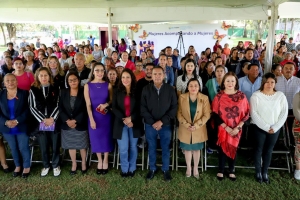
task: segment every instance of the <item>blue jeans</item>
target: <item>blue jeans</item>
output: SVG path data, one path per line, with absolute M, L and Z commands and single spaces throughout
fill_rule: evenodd
M 138 138 L 134 138 L 133 136 L 133 132 L 132 128 L 129 128 L 125 125 L 123 128 L 121 141 L 120 139 L 117 140 L 119 148 L 120 156 L 120 160 L 121 168 L 122 172 L 126 173 L 128 172 L 132 172 L 136 170 L 136 162 L 138 153 L 137 146 Z
M 25 133 L 23 133 L 15 135 L 3 133 L 3 135 L 5 139 L 8 143 L 9 147 L 10 147 L 14 162 L 16 167 L 21 167 L 20 154 L 21 153 L 23 160 L 23 168 L 29 168 L 30 166 L 30 155 L 29 142 L 29 138 L 27 134 Z
M 152 126 L 152 125 L 145 124 L 146 140 L 147 138 L 148 146 L 149 160 L 150 170 L 156 170 L 156 158 L 157 150 L 156 152 L 157 146 L 157 135 L 159 135 L 160 139 L 160 143 L 162 151 L 162 169 L 163 171 L 167 171 L 169 170 L 170 156 L 170 151 L 169 147 L 171 139 L 171 127 L 170 125 L 166 126 L 164 126 L 158 131 L 155 130 Z

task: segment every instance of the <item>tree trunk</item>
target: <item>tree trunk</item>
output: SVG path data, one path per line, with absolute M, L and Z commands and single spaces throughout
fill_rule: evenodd
M 243 38 L 247 38 L 247 27 L 246 29 L 247 25 L 247 20 L 245 20 L 244 23 L 244 31 Z
M 3 26 L 5 24 L 1 23 L 0 22 L 0 27 L 2 32 L 4 41 L 4 45 L 8 44 L 7 43 L 5 34 Z
M 291 30 L 290 28 L 291 37 L 293 35 L 293 31 L 295 18 L 292 18 L 291 21 Z
M 11 42 L 12 38 L 15 38 L 16 36 L 16 28 L 14 24 L 10 23 L 6 23 L 6 28 L 7 26 L 8 35 Z

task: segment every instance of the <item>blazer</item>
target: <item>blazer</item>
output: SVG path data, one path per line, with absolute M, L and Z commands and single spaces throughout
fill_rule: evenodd
M 113 137 L 115 139 L 122 139 L 122 132 L 124 125 L 122 118 L 126 118 L 125 117 L 124 99 L 126 95 L 125 92 L 119 91 L 121 90 L 116 89 L 114 92 L 112 103 L 112 111 L 114 115 Z M 133 134 L 134 138 L 138 138 L 142 135 L 142 131 L 143 127 L 140 115 L 139 104 L 135 97 L 134 96 L 130 96 L 130 108 L 131 120 L 133 124 Z
M 66 122 L 69 119 L 75 119 L 76 121 L 76 125 L 75 129 L 79 131 L 84 131 L 88 129 L 87 120 L 88 116 L 87 115 L 86 102 L 85 104 L 84 92 L 83 88 L 79 88 L 77 96 L 75 102 L 74 106 L 74 110 L 71 109 L 70 102 L 70 89 L 69 88 L 61 90 L 61 92 L 59 104 L 59 109 L 61 125 L 61 129 L 66 130 L 70 129 Z
M 33 74 L 35 74 L 36 71 L 39 67 L 40 69 L 40 65 L 39 61 L 35 61 L 34 59 L 32 69 Z
M 206 123 L 209 119 L 211 115 L 211 109 L 208 97 L 207 96 L 200 93 L 198 93 L 197 98 L 197 109 L 193 121 L 191 120 L 189 100 L 189 93 L 184 93 L 186 94 L 181 94 L 179 98 L 179 103 L 177 115 L 178 121 L 179 121 L 178 138 L 181 142 L 188 144 L 192 143 L 192 144 L 204 142 L 208 140 L 206 125 Z M 190 132 L 187 128 L 193 123 L 196 128 L 195 132 Z
M 27 133 L 27 121 L 29 112 L 28 99 L 28 91 L 17 89 L 17 93 L 14 108 L 15 114 L 15 118 L 18 122 L 17 126 L 21 134 L 22 133 Z M 0 108 L 0 132 L 5 133 L 9 133 L 10 129 L 5 125 L 6 120 L 10 120 L 10 113 L 7 102 L 7 90 L 2 90 L 0 93 L 0 103 L 1 101 Z

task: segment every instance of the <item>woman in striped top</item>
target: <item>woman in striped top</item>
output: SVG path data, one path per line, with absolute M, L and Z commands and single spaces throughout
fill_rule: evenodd
M 59 113 L 58 102 L 59 91 L 57 87 L 54 87 L 53 83 L 53 79 L 51 73 L 48 68 L 42 67 L 37 70 L 36 75 L 36 79 L 33 85 L 30 90 L 29 98 L 29 102 L 30 110 L 35 119 L 32 123 L 34 124 L 35 129 L 38 134 L 37 138 L 39 143 L 40 148 L 44 167 L 41 173 L 41 176 L 45 176 L 48 174 L 50 167 L 50 159 L 52 162 L 52 166 L 54 170 L 54 176 L 60 176 L 59 155 L 59 148 L 60 150 L 59 137 L 60 137 L 57 131 L 56 121 L 58 118 Z M 49 149 L 50 145 L 52 149 L 52 159 L 51 158 L 49 153 Z M 41 126 L 47 127 L 49 131 L 45 131 Z

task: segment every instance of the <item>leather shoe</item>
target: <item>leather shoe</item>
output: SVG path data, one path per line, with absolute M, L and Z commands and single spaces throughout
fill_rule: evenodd
M 217 175 L 217 179 L 220 181 L 222 181 L 224 179 L 224 174 L 222 173 L 218 173 Z M 223 176 L 218 176 L 218 174 L 222 174 Z
M 126 178 L 128 175 L 128 173 L 126 172 L 122 172 L 120 173 L 121 177 Z
M 134 177 L 135 173 L 135 171 L 131 172 L 130 171 L 127 173 L 129 177 Z
M 256 181 L 260 183 L 262 183 L 262 174 L 260 173 L 256 173 Z
M 13 177 L 17 177 L 21 175 L 21 172 L 13 172 Z
M 153 179 L 155 174 L 155 170 L 150 170 L 147 175 L 146 178 L 148 180 L 149 180 Z
M 77 174 L 76 170 L 72 171 L 71 169 L 70 171 L 70 175 L 74 175 Z
M 103 169 L 102 174 L 104 175 L 108 173 L 108 169 Z
M 170 182 L 172 179 L 171 175 L 169 171 L 165 171 L 163 172 L 164 174 L 164 180 L 168 182 Z
M 81 172 L 83 175 L 87 173 L 87 169 L 83 170 L 81 170 Z
M 96 174 L 100 175 L 101 174 L 103 173 L 103 169 L 97 169 Z
M 264 183 L 269 184 L 270 184 L 270 181 L 268 177 L 268 174 L 264 174 L 262 175 L 263 181 Z
M 4 169 L 3 167 L 4 174 L 5 173 L 9 173 L 10 171 L 9 167 Z
M 24 173 L 22 174 L 22 178 L 26 179 L 26 177 L 27 179 L 30 174 L 29 171 L 28 173 Z

